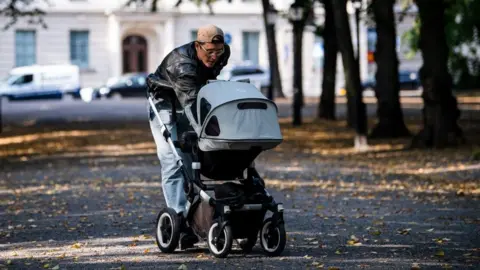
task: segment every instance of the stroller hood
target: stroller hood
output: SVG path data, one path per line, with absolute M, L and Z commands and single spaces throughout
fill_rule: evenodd
M 282 137 L 278 120 L 276 104 L 267 98 L 253 85 L 248 83 L 231 81 L 214 81 L 206 85 L 200 90 L 193 108 L 195 116 L 190 121 L 196 132 L 199 138 L 199 146 L 202 151 L 231 150 L 248 150 L 254 147 L 264 150 L 272 148 L 281 143 Z

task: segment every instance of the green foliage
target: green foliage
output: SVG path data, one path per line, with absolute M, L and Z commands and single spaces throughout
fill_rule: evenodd
M 471 160 L 479 161 L 480 159 L 480 148 L 477 148 L 473 150 L 471 158 L 473 159 Z
M 420 27 L 420 20 L 418 16 L 417 16 L 414 21 L 412 28 L 407 31 L 404 32 L 401 38 L 403 44 L 408 44 L 409 50 L 406 54 L 405 56 L 408 60 L 409 59 L 413 58 L 419 50 Z
M 449 68 L 457 88 L 471 88 L 480 86 L 480 64 L 478 47 L 480 46 L 480 1 L 472 0 L 444 0 L 446 7 L 445 18 L 446 22 L 445 27 L 445 31 L 448 45 L 450 50 L 449 57 Z M 419 51 L 418 42 L 420 34 L 420 20 L 417 16 L 411 29 L 402 35 L 402 42 L 407 43 L 410 50 L 406 53 L 406 58 L 411 58 Z M 411 0 L 406 0 L 405 4 L 411 4 Z

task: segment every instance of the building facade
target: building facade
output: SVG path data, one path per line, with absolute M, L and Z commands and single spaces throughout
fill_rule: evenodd
M 210 15 L 207 6 L 198 6 L 187 0 L 178 8 L 173 7 L 177 0 L 159 0 L 158 12 L 149 12 L 150 4 L 124 7 L 126 0 L 52 0 L 50 7 L 43 3 L 41 7 L 47 12 L 45 19 L 48 28 L 44 29 L 39 25 L 30 25 L 21 20 L 7 30 L 0 33 L 0 76 L 4 77 L 13 67 L 37 64 L 41 65 L 54 64 L 75 64 L 80 67 L 82 87 L 95 87 L 105 83 L 108 78 L 135 71 L 153 72 L 161 62 L 165 55 L 177 46 L 193 41 L 197 28 L 201 25 L 212 23 L 220 26 L 229 37 L 232 54 L 229 63 L 231 65 L 248 61 L 268 68 L 268 55 L 260 0 L 248 0 L 218 1 L 212 6 L 216 15 Z M 316 37 L 312 31 L 307 29 L 304 35 L 303 62 L 303 73 L 304 91 L 306 96 L 318 96 L 320 92 L 323 52 L 320 38 Z M 279 64 L 285 94 L 291 95 L 293 70 L 291 25 L 285 18 L 279 18 L 276 23 Z M 362 77 L 368 77 L 367 47 L 368 39 L 368 28 L 362 24 L 360 33 Z M 292 1 L 280 0 L 274 1 L 277 9 L 286 10 Z M 337 84 L 343 79 L 340 57 L 339 60 L 339 73 Z M 7 19 L 0 16 L 0 22 L 2 26 L 7 23 Z M 355 29 L 352 15 L 352 30 Z M 356 43 L 354 31 L 352 37 Z

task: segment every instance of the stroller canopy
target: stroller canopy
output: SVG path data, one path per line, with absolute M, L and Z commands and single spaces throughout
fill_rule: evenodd
M 195 116 L 195 123 L 191 123 L 199 137 L 199 146 L 202 151 L 231 150 L 246 150 L 256 147 L 263 150 L 272 148 L 279 144 L 283 139 L 278 121 L 276 104 L 267 98 L 252 84 L 243 82 L 227 81 L 213 81 L 201 88 L 197 97 L 195 108 L 191 108 L 192 112 Z

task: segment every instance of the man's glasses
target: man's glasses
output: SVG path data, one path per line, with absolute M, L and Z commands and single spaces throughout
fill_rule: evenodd
M 223 47 L 221 50 L 208 50 L 203 47 L 202 44 L 199 43 L 199 45 L 202 49 L 202 50 L 206 52 L 209 57 L 210 57 L 214 55 L 219 56 L 223 54 L 225 50 Z

